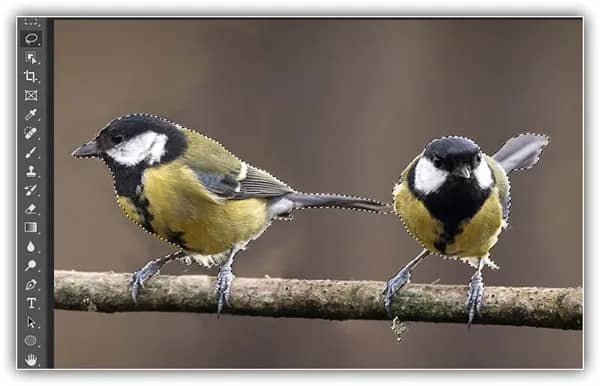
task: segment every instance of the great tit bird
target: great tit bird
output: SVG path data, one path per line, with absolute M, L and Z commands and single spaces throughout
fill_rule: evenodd
M 164 264 L 179 258 L 190 257 L 206 267 L 221 266 L 217 277 L 218 315 L 228 302 L 230 286 L 233 279 L 232 266 L 234 256 L 250 242 L 260 236 L 274 219 L 290 219 L 290 212 L 294 209 L 332 207 L 377 213 L 388 211 L 389 205 L 374 200 L 335 194 L 300 193 L 266 172 L 242 161 L 213 139 L 160 117 L 147 114 L 131 114 L 114 119 L 98 132 L 97 136 L 74 151 L 74 157 L 97 157 L 104 161 L 112 174 L 117 202 L 127 217 L 150 233 L 180 248 L 176 253 L 152 261 L 133 274 L 130 282 L 131 294 L 135 301 L 145 281 L 157 274 Z
M 507 225 L 511 200 L 510 195 L 510 186 L 507 174 L 514 170 L 529 169 L 537 163 L 545 146 L 550 142 L 548 136 L 535 134 L 522 134 L 508 140 L 502 148 L 491 157 L 483 153 L 475 142 L 467 138 L 452 136 L 433 140 L 404 170 L 393 190 L 394 210 L 402 220 L 407 230 L 424 248 L 422 252 L 408 263 L 398 274 L 388 281 L 384 297 L 385 308 L 391 317 L 391 297 L 410 281 L 411 271 L 430 253 L 461 260 L 475 267 L 476 271 L 470 280 L 467 298 L 468 326 L 472 323 L 475 313 L 480 314 L 483 287 L 482 268 L 487 265 L 495 269 L 499 268 L 489 257 L 490 251 L 496 243 L 501 230 Z

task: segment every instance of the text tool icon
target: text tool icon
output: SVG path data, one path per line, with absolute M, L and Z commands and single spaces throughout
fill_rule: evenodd
M 28 159 L 31 157 L 36 150 L 38 148 L 35 146 L 33 146 L 30 150 L 25 153 L 25 158 Z
M 32 203 L 25 209 L 25 213 L 28 214 L 36 214 L 36 205 Z
M 38 90 L 24 90 L 25 92 L 25 101 L 38 101 Z
M 30 178 L 34 178 L 38 175 L 37 174 L 34 170 L 34 166 L 33 165 L 29 165 L 28 168 L 28 170 L 25 175 Z
M 37 113 L 37 109 L 33 108 L 35 109 L 28 110 L 30 111 L 26 114 L 24 119 L 27 121 L 28 121 L 33 118 L 36 114 Z
M 30 291 L 36 288 L 37 284 L 37 281 L 35 279 L 31 279 L 26 283 L 25 288 L 26 291 Z
M 34 367 L 37 363 L 37 356 L 34 354 L 28 354 L 28 355 L 25 359 L 25 363 L 30 367 Z
M 36 323 L 34 319 L 29 316 L 27 318 L 27 327 L 30 328 L 35 328 Z
M 35 297 L 29 297 L 27 298 L 28 308 L 30 309 L 34 309 L 35 307 L 35 303 L 37 302 L 37 298 Z
M 24 130 L 24 135 L 26 139 L 30 139 L 37 131 L 37 128 L 32 126 L 26 126 Z
M 25 80 L 34 83 L 39 83 L 39 78 L 37 78 L 35 72 L 28 69 L 24 72 L 25 78 Z
M 35 185 L 26 185 L 25 188 L 25 195 L 28 197 L 32 195 L 35 191 L 37 188 L 37 184 L 33 184 Z
M 31 64 L 39 64 L 39 60 L 37 58 L 37 53 L 34 51 L 25 51 L 25 62 Z
M 26 233 L 33 233 L 37 232 L 37 222 L 25 222 L 24 225 L 24 229 Z
M 30 240 L 27 245 L 26 248 L 27 251 L 31 253 L 35 251 L 36 249 L 36 248 L 33 242 Z M 34 267 L 35 269 L 35 261 L 32 260 L 29 261 L 31 262 L 33 261 L 34 265 L 33 269 Z M 29 267 L 25 270 L 27 271 Z M 28 264 L 29 266 L 29 263 Z
M 37 264 L 36 260 L 32 259 L 28 261 L 27 266 L 25 269 L 25 271 L 27 271 L 31 269 L 34 269 L 37 265 Z

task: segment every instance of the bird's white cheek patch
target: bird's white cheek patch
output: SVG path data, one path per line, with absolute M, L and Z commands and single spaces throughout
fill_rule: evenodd
M 431 161 L 423 157 L 417 162 L 415 169 L 415 178 L 414 185 L 416 190 L 423 194 L 429 194 L 434 192 L 440 188 L 447 179 L 449 172 L 436 168 Z
M 133 166 L 145 160 L 150 165 L 159 162 L 166 151 L 165 146 L 168 138 L 165 134 L 161 134 L 150 131 L 139 135 L 108 150 L 106 153 L 119 164 L 126 166 Z
M 474 171 L 474 175 L 481 189 L 487 189 L 493 185 L 493 178 L 492 173 L 490 168 L 486 162 L 482 160 L 479 165 Z

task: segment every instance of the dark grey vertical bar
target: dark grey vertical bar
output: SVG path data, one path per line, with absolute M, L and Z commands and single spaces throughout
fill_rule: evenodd
M 47 209 L 47 260 L 46 264 L 47 270 L 47 283 L 46 287 L 47 293 L 47 316 L 46 320 L 47 342 L 46 348 L 47 364 L 48 368 L 54 368 L 54 257 L 54 19 L 47 19 L 47 46 L 46 50 L 47 54 L 46 84 L 47 96 L 47 155 L 48 155 L 46 168 L 48 192 L 46 201 Z
M 52 307 L 53 289 L 52 218 L 52 105 L 52 53 L 50 44 L 52 37 L 52 26 L 46 18 L 24 17 L 17 19 L 17 150 L 17 232 L 17 368 L 47 368 L 52 366 L 53 346 L 53 312 Z

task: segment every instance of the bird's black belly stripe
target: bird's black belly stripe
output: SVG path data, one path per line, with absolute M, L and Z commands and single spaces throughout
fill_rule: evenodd
M 106 156 L 105 160 L 112 172 L 116 191 L 118 195 L 128 197 L 132 202 L 138 212 L 141 216 L 142 220 L 141 226 L 149 232 L 156 233 L 151 223 L 154 217 L 149 211 L 150 204 L 148 199 L 143 196 L 142 175 L 145 169 L 141 166 L 125 167 L 117 164 L 110 158 Z
M 419 200 L 423 202 L 431 215 L 443 224 L 443 232 L 437 236 L 437 240 L 434 243 L 435 248 L 442 253 L 446 253 L 447 245 L 454 241 L 455 237 L 462 231 L 462 224 L 476 214 L 489 196 L 491 192 L 490 188 L 484 190 L 480 189 L 475 179 L 465 180 L 459 177 L 449 176 L 446 181 L 439 190 L 428 195 L 424 195 L 416 191 L 414 187 L 416 161 L 409 173 L 408 177 L 409 187 L 411 191 Z

